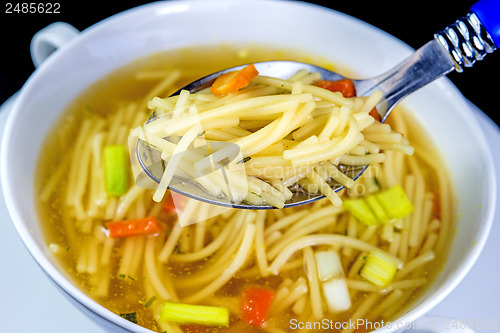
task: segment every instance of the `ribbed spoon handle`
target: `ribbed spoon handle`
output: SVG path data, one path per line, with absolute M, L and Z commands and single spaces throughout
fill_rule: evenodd
M 486 54 L 494 51 L 500 44 L 500 0 L 482 0 L 472 6 L 471 11 L 467 16 L 461 18 L 441 31 L 435 34 L 435 38 L 446 50 L 452 58 L 455 64 L 455 68 L 458 72 L 462 72 L 465 67 L 471 67 L 475 62 L 484 58 Z

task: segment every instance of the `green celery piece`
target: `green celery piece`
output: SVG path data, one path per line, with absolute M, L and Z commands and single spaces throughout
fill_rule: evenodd
M 213 326 L 229 326 L 229 309 L 224 307 L 196 305 L 178 303 L 168 302 L 164 302 L 161 309 L 160 316 L 160 320 L 165 321 L 169 321 L 184 324 L 197 324 Z
M 360 276 L 372 283 L 380 287 L 387 286 L 393 280 L 397 270 L 398 266 L 396 261 L 380 251 L 375 250 L 370 252 L 367 258 L 365 263 L 360 272 Z
M 376 217 L 377 220 L 382 223 L 388 222 L 390 219 L 387 213 L 384 208 L 375 195 L 371 195 L 365 198 L 365 201 L 366 199 L 368 205 Z
M 352 214 L 356 219 L 365 224 L 369 226 L 378 224 L 379 222 L 377 218 L 370 208 L 367 202 L 363 199 L 344 199 L 343 204 L 344 208 Z
M 412 204 L 406 195 L 403 189 L 398 185 L 396 185 L 385 191 L 379 193 L 375 195 L 378 200 L 387 213 L 389 219 L 399 219 L 404 217 L 408 215 L 413 212 L 414 208 Z
M 127 192 L 128 167 L 127 169 L 128 161 L 127 152 L 125 146 L 121 145 L 109 145 L 104 147 L 104 158 L 105 174 L 106 190 L 109 195 L 114 196 L 121 196 Z

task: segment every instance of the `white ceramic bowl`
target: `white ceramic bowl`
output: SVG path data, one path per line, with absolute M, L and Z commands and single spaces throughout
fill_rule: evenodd
M 127 321 L 98 305 L 73 285 L 47 249 L 42 236 L 34 203 L 34 176 L 41 145 L 54 122 L 69 103 L 92 83 L 112 71 L 140 57 L 159 51 L 193 45 L 250 42 L 303 50 L 355 70 L 360 77 L 370 77 L 381 73 L 393 66 L 412 52 L 408 46 L 391 36 L 361 21 L 337 12 L 306 3 L 283 1 L 261 1 L 206 0 L 202 1 L 172 1 L 145 5 L 111 17 L 89 28 L 55 53 L 39 67 L 20 92 L 7 124 L 2 144 L 1 167 L 1 179 L 7 205 L 16 228 L 33 257 L 61 290 L 65 294 L 98 322 L 113 332 L 152 332 Z M 395 324 L 380 331 L 393 330 L 422 316 L 448 294 L 461 280 L 470 269 L 482 249 L 492 222 L 496 192 L 493 165 L 483 136 L 464 97 L 447 79 L 440 79 L 404 100 L 408 109 L 415 111 L 415 116 L 430 134 L 448 167 L 457 198 L 458 217 L 451 252 L 442 272 L 422 298 Z M 259 24 L 240 24 L 248 17 L 259 17 Z M 295 20 L 301 21 L 301 25 L 291 24 Z

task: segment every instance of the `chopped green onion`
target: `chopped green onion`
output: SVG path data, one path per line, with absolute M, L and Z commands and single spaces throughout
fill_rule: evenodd
M 152 296 L 144 305 L 145 308 L 149 308 L 157 299 L 157 297 L 156 296 Z
M 351 301 L 349 292 L 345 278 L 334 278 L 322 284 L 324 294 L 328 308 L 331 313 L 336 313 L 348 310 L 351 306 Z
M 409 200 L 401 186 L 396 185 L 387 190 L 380 193 L 376 194 L 376 197 L 381 204 L 384 208 L 388 215 L 390 219 L 398 219 L 406 216 L 413 212 L 414 208 L 412 204 Z
M 131 312 L 133 313 L 124 313 L 120 314 L 121 317 L 136 324 L 138 323 L 137 319 L 137 315 L 136 312 Z
M 338 253 L 335 251 L 320 251 L 315 253 L 316 265 L 317 265 L 318 277 L 320 281 L 325 281 L 336 277 L 340 277 L 344 276 L 343 268 Z
M 348 199 L 344 200 L 344 208 L 348 211 L 359 221 L 369 226 L 388 222 L 392 220 L 399 219 L 408 215 L 413 212 L 414 207 L 409 200 L 404 191 L 398 184 L 389 189 L 375 194 L 372 194 L 364 198 L 356 199 Z
M 251 157 L 249 156 L 248 156 L 244 158 L 240 161 L 236 163 L 238 164 L 245 163 L 249 161 L 250 159 L 251 161 Z
M 388 285 L 393 280 L 396 273 L 398 267 L 398 263 L 392 258 L 381 252 L 381 251 L 374 250 L 369 253 L 365 263 L 360 272 L 361 277 L 378 286 L 381 287 Z
M 197 324 L 215 326 L 229 326 L 229 309 L 224 307 L 183 304 L 179 303 L 165 302 L 162 307 L 160 314 L 160 320 L 165 321 L 170 321 L 183 324 Z
M 127 189 L 128 169 L 127 171 L 128 160 L 126 148 L 122 145 L 109 145 L 104 147 L 104 162 L 105 172 L 106 190 L 109 195 L 114 196 L 120 196 L 126 193 Z

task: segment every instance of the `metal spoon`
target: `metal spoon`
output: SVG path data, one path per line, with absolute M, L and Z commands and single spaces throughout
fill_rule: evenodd
M 385 98 L 376 107 L 384 123 L 398 102 L 408 95 L 438 78 L 454 70 L 462 72 L 465 67 L 470 67 L 478 60 L 482 60 L 487 53 L 493 52 L 500 43 L 500 29 L 495 28 L 500 20 L 500 0 L 482 0 L 473 6 L 469 14 L 434 35 L 434 39 L 415 51 L 411 56 L 389 71 L 377 77 L 361 80 L 353 80 L 359 96 L 369 95 L 376 90 L 380 90 Z M 287 79 L 300 70 L 320 73 L 323 80 L 338 80 L 346 77 L 320 67 L 305 63 L 290 61 L 269 61 L 254 64 L 261 75 Z M 229 207 L 244 209 L 271 209 L 275 207 L 267 205 L 256 206 L 242 202 L 233 202 L 226 198 L 216 197 L 206 192 L 195 183 L 175 176 L 168 189 L 185 196 L 209 203 Z M 151 149 L 145 141 L 139 139 L 137 146 L 137 156 L 140 164 L 144 171 L 150 178 L 159 183 L 164 169 L 160 154 L 157 150 Z M 218 76 L 224 73 L 240 69 L 245 66 L 238 66 L 214 73 L 189 84 L 172 95 L 179 94 L 181 90 L 187 90 L 193 93 L 209 87 Z M 285 208 L 309 203 L 325 197 L 321 194 L 313 195 L 299 191 L 286 203 Z M 342 172 L 355 180 L 363 173 L 367 166 L 358 167 L 340 166 Z M 336 191 L 340 191 L 344 187 L 334 182 L 331 187 Z

